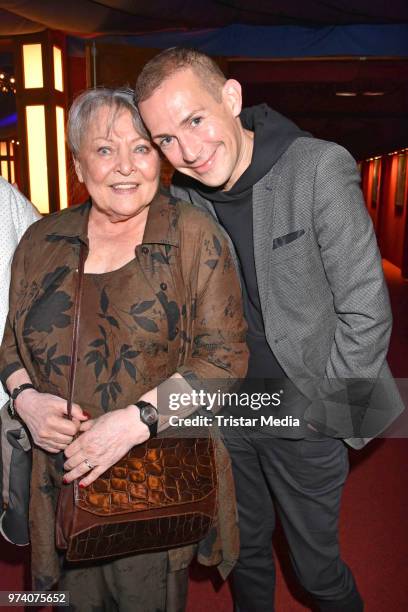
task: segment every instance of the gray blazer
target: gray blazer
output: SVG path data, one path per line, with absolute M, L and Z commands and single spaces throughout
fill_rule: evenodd
M 384 430 L 405 408 L 385 360 L 391 331 L 392 317 L 380 256 L 372 224 L 365 206 L 360 186 L 360 177 L 354 160 L 345 149 L 333 143 L 301 136 L 293 142 L 268 173 L 253 187 L 253 222 L 255 263 L 267 341 L 286 374 L 311 401 L 305 417 L 320 430 L 336 437 L 343 437 L 352 447 L 361 448 L 370 439 Z M 213 204 L 194 191 L 192 182 L 177 176 L 177 183 L 172 186 L 172 194 L 207 210 L 216 218 Z

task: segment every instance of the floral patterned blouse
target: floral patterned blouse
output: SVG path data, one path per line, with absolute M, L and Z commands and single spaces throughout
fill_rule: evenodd
M 133 403 L 145 392 L 160 384 L 177 371 L 195 388 L 201 388 L 207 379 L 222 379 L 228 385 L 245 376 L 248 356 L 245 340 L 246 326 L 243 318 L 240 286 L 225 238 L 207 214 L 162 193 L 156 196 L 150 206 L 143 241 L 135 250 L 135 258 L 118 270 L 102 274 L 86 274 L 83 287 L 78 362 L 74 401 L 94 417 Z M 87 226 L 91 202 L 43 218 L 29 228 L 22 239 L 14 257 L 10 293 L 10 309 L 0 354 L 0 375 L 3 382 L 16 370 L 25 367 L 38 391 L 67 397 L 71 344 L 73 307 L 80 242 L 87 244 Z M 47 589 L 58 580 L 59 562 L 54 543 L 54 521 L 56 501 L 62 475 L 62 454 L 53 455 L 34 447 L 30 513 L 30 527 L 34 589 Z M 236 553 L 235 512 L 229 463 L 224 450 L 218 446 L 218 459 L 221 469 L 218 531 L 209 535 L 210 544 L 202 547 L 205 564 L 225 563 L 224 572 Z M 178 551 L 171 551 L 173 567 L 177 568 Z

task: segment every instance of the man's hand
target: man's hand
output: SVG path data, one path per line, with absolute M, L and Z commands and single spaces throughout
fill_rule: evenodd
M 72 404 L 72 412 L 73 420 L 71 421 L 66 418 L 67 412 L 67 401 L 57 396 L 46 393 L 41 393 L 33 389 L 26 389 L 19 394 L 15 402 L 15 407 L 18 415 L 27 426 L 36 445 L 51 453 L 57 453 L 66 448 L 72 441 L 74 436 L 79 430 L 81 422 L 88 419 L 78 404 Z
M 131 405 L 124 409 L 112 411 L 96 419 L 82 423 L 80 429 L 83 433 L 65 449 L 66 460 L 64 467 L 67 471 L 63 482 L 68 483 L 87 474 L 87 476 L 80 481 L 79 486 L 84 487 L 90 484 L 125 455 L 132 447 L 143 442 L 149 438 L 150 434 L 149 429 L 140 419 L 140 411 L 136 406 Z

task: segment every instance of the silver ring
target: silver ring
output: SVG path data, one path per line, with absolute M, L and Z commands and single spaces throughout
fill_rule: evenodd
M 89 469 L 90 470 L 94 469 L 95 466 L 92 465 L 89 460 L 85 458 L 83 461 Z

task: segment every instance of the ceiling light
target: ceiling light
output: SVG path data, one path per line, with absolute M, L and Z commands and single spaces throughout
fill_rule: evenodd
M 363 92 L 364 97 L 365 96 L 369 96 L 373 97 L 378 96 L 382 96 L 386 93 L 383 91 L 367 91 Z
M 357 94 L 356 92 L 348 91 L 340 91 L 335 93 L 335 95 L 339 97 L 353 97 L 357 96 Z
M 10 76 L 7 72 L 1 72 L 0 75 L 0 92 L 7 94 L 10 93 L 16 93 L 15 78 L 14 76 Z

